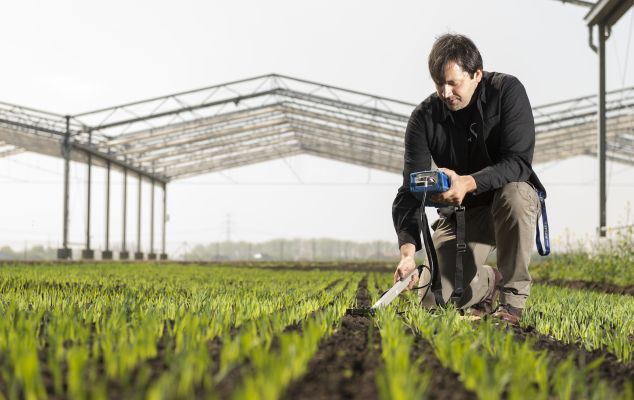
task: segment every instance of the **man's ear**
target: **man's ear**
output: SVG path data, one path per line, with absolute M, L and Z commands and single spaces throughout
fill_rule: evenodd
M 478 68 L 474 74 L 474 78 L 475 78 L 477 83 L 479 83 L 481 81 L 483 74 L 482 70 Z

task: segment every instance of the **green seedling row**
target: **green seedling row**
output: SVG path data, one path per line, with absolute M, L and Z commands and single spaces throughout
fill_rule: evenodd
M 393 308 L 384 308 L 377 311 L 376 323 L 380 329 L 383 367 L 377 374 L 377 387 L 381 398 L 387 400 L 399 400 L 422 399 L 426 398 L 430 375 L 433 371 L 420 372 L 420 365 L 425 361 L 421 359 L 411 360 L 412 346 L 414 336 L 407 330 L 402 321 Z M 377 289 L 376 274 L 370 274 L 368 281 L 368 288 Z M 372 302 L 377 301 L 379 292 L 375 290 L 370 290 Z
M 215 380 L 219 381 L 235 366 L 250 356 L 253 350 L 261 349 L 268 350 L 275 336 L 281 332 L 290 325 L 299 323 L 309 314 L 321 309 L 335 300 L 347 286 L 352 286 L 352 283 L 343 280 L 326 290 L 322 290 L 318 296 L 298 300 L 297 304 L 292 304 L 281 312 L 273 313 L 245 323 L 237 333 L 233 334 L 226 332 L 223 337 L 223 346 L 220 355 L 220 368 Z
M 230 397 L 240 399 L 280 397 L 289 383 L 302 375 L 319 344 L 340 322 L 346 308 L 353 306 L 357 286 L 366 273 L 330 270 L 276 270 L 228 266 L 99 264 L 64 266 L 5 266 L 0 269 L 0 399 L 83 398 L 99 399 L 114 398 L 138 399 L 221 398 L 219 389 L 229 378 L 236 389 Z M 381 335 L 383 365 L 376 375 L 377 389 L 382 399 L 424 398 L 429 390 L 429 377 L 434 371 L 420 372 L 426 360 L 410 358 L 413 340 L 425 340 L 443 365 L 459 374 L 460 383 L 483 399 L 509 398 L 570 399 L 632 398 L 631 387 L 620 394 L 595 375 L 601 360 L 579 368 L 572 358 L 559 363 L 543 351 L 535 351 L 532 340 L 522 341 L 509 329 L 489 319 L 475 323 L 462 318 L 452 307 L 432 314 L 418 305 L 416 295 L 408 292 L 377 314 L 374 319 Z M 565 342 L 610 352 L 624 362 L 631 362 L 634 331 L 631 313 L 634 303 L 631 297 L 535 285 L 521 324 Z M 391 273 L 369 273 L 368 288 L 373 303 L 391 284 Z
M 530 340 L 520 341 L 514 338 L 512 331 L 490 319 L 486 319 L 475 323 L 461 317 L 455 308 L 450 307 L 432 313 L 418 305 L 416 295 L 411 294 L 400 297 L 394 306 L 402 312 L 404 323 L 411 327 L 414 333 L 423 337 L 433 348 L 436 355 L 441 363 L 458 374 L 462 383 L 468 389 L 472 391 L 481 399 L 551 399 L 602 399 L 631 398 L 631 390 L 620 394 L 614 392 L 606 382 L 593 377 L 600 361 L 579 369 L 571 358 L 559 363 L 551 360 L 546 352 L 534 350 Z M 390 277 L 384 277 L 387 285 Z
M 532 289 L 522 321 L 522 326 L 533 326 L 540 333 L 551 336 L 565 343 L 576 343 L 588 350 L 605 350 L 615 355 L 619 361 L 628 362 L 633 359 L 634 344 L 634 297 L 630 296 L 599 293 L 585 290 L 577 290 L 545 285 L 534 285 Z
M 191 368 L 190 360 L 185 364 L 175 363 L 169 373 L 165 374 L 157 383 L 149 389 L 153 399 L 166 399 L 186 397 L 193 395 L 192 388 L 202 385 L 207 393 L 215 397 L 215 386 L 223 380 L 231 370 L 236 369 L 251 368 L 259 365 L 267 358 L 262 356 L 268 354 L 275 339 L 284 350 L 287 343 L 288 335 L 283 334 L 284 329 L 293 324 L 302 324 L 311 314 L 328 307 L 335 302 L 338 306 L 342 293 L 355 292 L 356 285 L 352 280 L 356 278 L 350 274 L 343 279 L 339 279 L 335 285 L 330 285 L 328 290 L 322 290 L 316 297 L 305 299 L 300 299 L 283 310 L 257 319 L 245 322 L 240 329 L 232 333 L 226 332 L 222 337 L 222 347 L 220 353 L 220 360 L 217 373 L 209 371 L 209 357 L 205 349 L 207 344 L 203 341 L 195 342 L 198 348 L 193 354 L 200 354 L 201 371 L 198 377 L 187 381 L 183 383 L 183 372 Z M 275 383 L 269 381 L 266 386 L 269 390 L 273 389 L 280 391 L 287 382 Z M 277 369 L 281 368 L 286 364 L 278 364 Z M 245 364 L 247 359 L 252 364 Z
M 271 341 L 273 336 L 289 324 L 295 323 L 331 302 L 333 297 L 350 284 L 350 273 L 335 271 L 276 271 L 227 267 L 110 265 L 101 264 L 96 266 L 20 266 L 0 268 L 0 366 L 0 391 L 9 398 L 39 399 L 51 394 L 59 397 L 80 398 L 112 398 L 114 387 L 120 398 L 171 398 L 192 396 L 196 390 L 213 393 L 213 385 L 227 369 L 242 359 L 249 349 Z M 228 345 L 222 347 L 221 366 L 215 365 L 208 346 L 219 338 Z M 46 386 L 44 377 L 53 383 Z M 236 347 L 238 356 L 231 356 Z
M 350 280 L 345 289 L 332 298 L 330 303 L 318 311 L 310 318 L 303 321 L 299 330 L 284 333 L 278 336 L 278 349 L 271 354 L 266 347 L 257 347 L 250 353 L 251 365 L 239 390 L 233 394 L 233 399 L 274 399 L 280 397 L 289 383 L 303 375 L 310 360 L 317 349 L 320 341 L 324 337 L 331 334 L 333 330 L 340 321 L 346 309 L 352 306 L 357 289 L 357 285 L 363 274 L 358 274 Z

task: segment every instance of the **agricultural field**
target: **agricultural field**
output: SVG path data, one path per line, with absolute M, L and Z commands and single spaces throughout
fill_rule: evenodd
M 520 327 L 513 328 L 489 319 L 469 321 L 452 308 L 431 313 L 418 305 L 416 294 L 407 293 L 371 318 L 344 314 L 348 307 L 369 307 L 391 284 L 392 268 L 376 264 L 370 265 L 273 265 L 119 264 L 98 263 L 92 264 L 5 264 L 0 267 L 0 399 L 380 399 L 633 399 L 634 374 L 634 296 L 536 283 Z
M 589 247 L 592 251 L 584 250 L 581 244 L 570 248 L 565 252 L 542 258 L 543 262 L 536 263 L 531 270 L 532 277 L 541 282 L 574 288 L 585 289 L 591 289 L 610 293 L 634 295 L 634 232 L 631 228 L 626 231 L 621 231 L 604 243 L 589 243 Z

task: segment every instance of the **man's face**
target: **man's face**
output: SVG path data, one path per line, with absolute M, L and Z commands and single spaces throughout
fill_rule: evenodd
M 444 75 L 444 82 L 437 82 L 436 87 L 438 95 L 451 111 L 457 111 L 468 106 L 482 77 L 482 71 L 478 69 L 472 77 L 454 62 L 450 62 L 445 66 Z

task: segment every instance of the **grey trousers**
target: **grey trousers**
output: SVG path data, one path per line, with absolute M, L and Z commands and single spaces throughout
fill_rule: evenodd
M 463 282 L 464 294 L 458 306 L 465 309 L 482 301 L 494 288 L 494 273 L 492 267 L 484 264 L 490 253 L 497 248 L 497 266 L 503 277 L 499 297 L 500 304 L 506 304 L 522 309 L 530 293 L 531 279 L 528 268 L 533 248 L 537 219 L 540 212 L 540 203 L 534 188 L 530 184 L 523 182 L 512 182 L 495 191 L 492 205 L 467 209 L 465 213 L 467 249 L 463 256 Z M 441 277 L 443 298 L 447 301 L 450 297 L 454 286 L 456 247 L 455 216 L 441 218 L 433 224 L 435 230 L 432 238 L 437 255 Z M 435 305 L 430 292 L 423 300 L 424 305 Z M 430 274 L 426 273 L 421 278 L 420 284 L 428 283 Z M 425 293 L 423 288 L 418 296 Z

